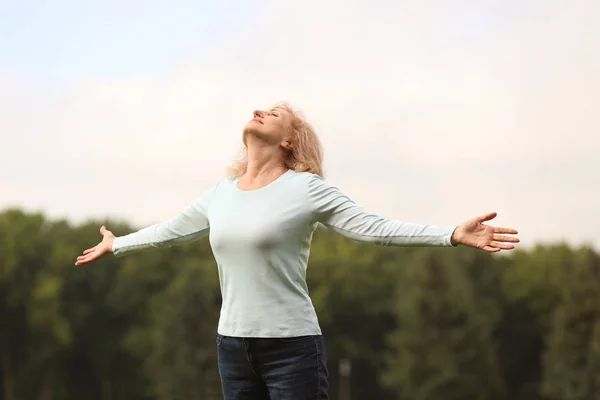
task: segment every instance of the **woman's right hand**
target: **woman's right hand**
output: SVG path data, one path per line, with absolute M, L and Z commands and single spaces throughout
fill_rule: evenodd
M 85 250 L 82 255 L 78 256 L 75 265 L 77 266 L 89 263 L 98 259 L 99 259 L 108 253 L 112 253 L 112 248 L 115 237 L 111 231 L 107 230 L 105 226 L 100 227 L 100 232 L 103 237 L 102 241 L 97 245 L 91 248 Z

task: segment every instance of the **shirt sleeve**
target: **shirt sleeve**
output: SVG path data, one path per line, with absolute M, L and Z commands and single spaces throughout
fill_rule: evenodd
M 388 246 L 453 246 L 450 239 L 457 226 L 440 227 L 388 219 L 366 212 L 338 189 L 316 175 L 311 175 L 309 179 L 309 201 L 311 205 L 313 214 L 316 220 L 329 228 L 346 237 L 354 240 Z
M 112 249 L 114 255 L 118 257 L 150 248 L 154 248 L 169 247 L 197 240 L 209 234 L 210 227 L 209 220 L 207 215 L 210 204 L 213 198 L 216 187 L 215 186 L 204 193 L 197 199 L 186 206 L 180 212 L 164 222 L 158 223 L 142 229 L 133 233 L 115 238 Z

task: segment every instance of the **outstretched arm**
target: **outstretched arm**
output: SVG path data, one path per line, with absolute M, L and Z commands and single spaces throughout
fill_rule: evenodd
M 388 246 L 454 246 L 461 244 L 492 252 L 515 247 L 504 242 L 519 242 L 516 238 L 500 234 L 515 234 L 516 230 L 490 227 L 482 224 L 483 221 L 491 219 L 496 214 L 488 214 L 484 216 L 472 219 L 458 226 L 448 226 L 444 227 L 393 220 L 366 212 L 338 189 L 317 176 L 313 175 L 309 179 L 309 201 L 316 220 L 331 229 L 349 238 L 354 240 Z
M 178 213 L 166 221 L 149 226 L 138 231 L 127 235 L 115 238 L 111 249 L 114 255 L 118 257 L 129 253 L 143 250 L 149 248 L 169 247 L 193 241 L 205 236 L 208 234 L 210 226 L 207 216 L 207 202 L 210 196 L 210 191 L 195 201 L 189 204 Z
M 215 188 L 213 187 L 199 198 L 182 209 L 178 214 L 166 221 L 149 226 L 138 231 L 121 237 L 116 237 L 103 226 L 100 231 L 104 239 L 97 245 L 84 251 L 82 255 L 78 257 L 75 265 L 80 265 L 88 263 L 100 258 L 108 253 L 113 252 L 116 257 L 154 247 L 168 247 L 193 241 L 207 235 L 210 228 L 207 213 Z

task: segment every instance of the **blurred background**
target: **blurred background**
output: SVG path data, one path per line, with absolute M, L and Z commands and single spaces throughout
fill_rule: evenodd
M 332 399 L 415 400 L 546 400 L 593 399 L 600 391 L 600 178 L 600 123 L 597 117 L 600 97 L 600 3 L 592 0 L 424 1 L 359 0 L 353 1 L 148 1 L 0 0 L 0 400 L 103 400 L 222 399 L 216 368 L 215 334 L 221 298 L 215 264 L 207 240 L 165 250 L 149 251 L 119 259 L 108 257 L 84 268 L 72 265 L 82 250 L 99 242 L 102 223 L 119 236 L 168 218 L 219 179 L 241 146 L 241 130 L 254 111 L 284 100 L 301 109 L 323 138 L 326 177 L 367 210 L 392 218 L 439 225 L 455 224 L 488 210 L 500 213 L 492 223 L 519 229 L 522 243 L 508 255 L 490 255 L 467 249 L 386 248 L 351 242 L 319 228 L 314 241 L 308 273 L 309 287 L 327 343 Z

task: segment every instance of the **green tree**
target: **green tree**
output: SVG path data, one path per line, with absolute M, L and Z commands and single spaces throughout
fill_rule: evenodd
M 53 223 L 47 220 L 39 213 L 27 214 L 19 210 L 10 209 L 0 215 L 0 372 L 4 399 L 11 400 L 32 396 L 47 398 L 52 395 L 54 382 L 48 372 L 48 365 L 57 365 L 58 351 L 69 341 L 69 327 L 60 310 L 60 297 L 62 281 L 58 270 L 61 258 L 65 256 L 64 247 L 57 245 L 56 236 L 69 231 L 67 224 Z
M 384 384 L 395 389 L 400 399 L 421 400 L 458 399 L 490 400 L 504 398 L 504 390 L 488 320 L 482 317 L 474 300 L 472 289 L 465 273 L 464 266 L 456 260 L 456 254 L 451 254 L 446 250 L 428 250 L 416 252 L 416 259 L 406 270 L 406 275 L 398 288 L 396 307 L 398 328 L 390 337 L 390 344 L 393 348 L 388 361 L 388 371 L 383 377 Z
M 76 399 L 80 398 L 106 400 L 125 398 L 134 400 L 143 399 L 146 394 L 141 390 L 139 370 L 142 361 L 133 359 L 124 346 L 123 341 L 127 334 L 137 323 L 136 313 L 144 313 L 150 293 L 143 294 L 143 283 L 133 282 L 125 289 L 122 281 L 124 260 L 113 257 L 106 257 L 94 264 L 77 267 L 73 265 L 76 257 L 84 249 L 97 242 L 99 235 L 99 226 L 105 224 L 119 234 L 131 232 L 131 228 L 124 224 L 112 221 L 89 221 L 73 230 L 68 242 L 73 248 L 64 279 L 62 300 L 64 313 L 70 322 L 72 340 L 70 345 L 63 355 L 63 373 L 66 377 L 68 388 L 67 398 Z M 143 263 L 147 273 L 156 269 L 157 262 L 151 260 L 152 254 L 148 254 Z M 144 274 L 137 277 L 143 282 Z
M 217 368 L 215 339 L 221 299 L 219 289 L 216 264 L 208 258 L 199 258 L 197 253 L 188 251 L 178 258 L 178 274 L 166 290 L 153 301 L 156 318 L 153 337 L 155 342 L 147 364 L 154 381 L 157 399 L 174 400 L 185 399 L 214 400 L 222 398 Z
M 589 249 L 575 249 L 564 244 L 539 245 L 531 250 L 493 256 L 469 249 L 428 249 L 383 247 L 351 241 L 322 228 L 315 233 L 307 277 L 311 295 L 327 341 L 332 399 L 338 397 L 338 361 L 344 357 L 352 360 L 352 398 L 366 398 L 412 400 L 450 398 L 532 400 L 582 398 L 600 387 L 600 324 L 597 317 L 598 255 Z M 215 338 L 220 299 L 216 266 L 207 240 L 167 249 L 153 249 L 119 259 L 110 256 L 90 266 L 76 267 L 72 264 L 81 250 L 97 242 L 99 225 L 106 224 L 117 236 L 136 230 L 124 222 L 90 221 L 78 226 L 15 209 L 0 211 L 0 400 L 166 400 L 188 398 L 222 399 L 217 373 Z
M 388 393 L 380 386 L 378 377 L 385 369 L 385 365 L 381 362 L 388 350 L 384 338 L 385 334 L 395 328 L 395 319 L 392 312 L 394 284 L 408 249 L 390 248 L 352 241 L 330 231 L 319 229 L 315 235 L 307 275 L 307 279 L 311 295 L 327 345 L 328 366 L 330 374 L 330 397 L 337 398 L 340 384 L 338 366 L 340 359 L 348 359 L 352 362 L 351 385 L 352 398 L 376 398 L 382 400 L 388 398 Z
M 600 327 L 600 258 L 588 249 L 581 252 L 582 258 L 575 268 L 574 273 L 563 302 L 556 311 L 553 328 L 548 341 L 548 348 L 544 356 L 544 363 L 542 389 L 542 394 L 551 399 L 570 400 L 591 399 L 598 395 L 600 388 L 597 384 L 600 360 L 597 349 L 598 331 Z
M 28 341 L 29 364 L 27 378 L 31 382 L 38 382 L 28 386 L 37 394 L 36 398 L 42 400 L 49 400 L 55 398 L 58 391 L 64 391 L 64 378 L 61 374 L 61 355 L 71 342 L 71 330 L 70 323 L 64 313 L 62 294 L 65 272 L 72 260 L 72 254 L 76 250 L 69 241 L 73 229 L 64 221 L 58 221 L 49 225 L 44 236 L 50 240 L 50 250 L 46 255 L 44 264 L 40 266 L 35 276 L 27 307 Z

